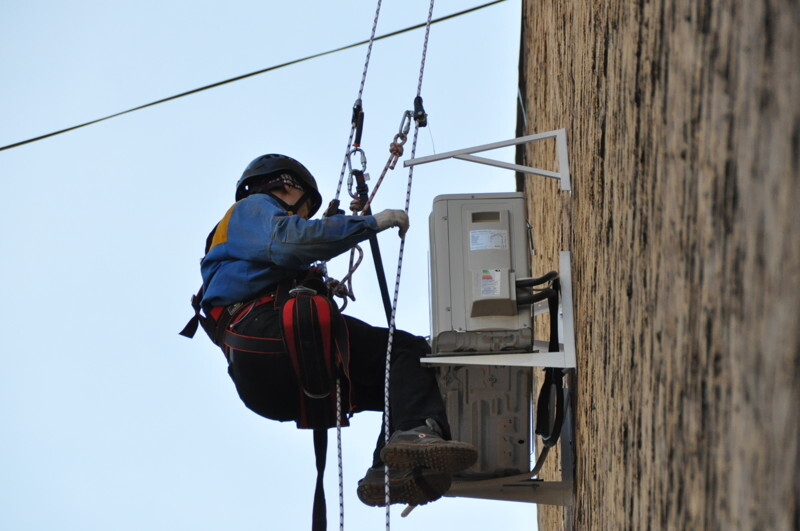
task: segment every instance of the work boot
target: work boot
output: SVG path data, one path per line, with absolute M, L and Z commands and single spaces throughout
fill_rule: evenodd
M 397 503 L 413 505 L 421 505 L 439 499 L 451 486 L 451 475 L 428 469 L 417 468 L 413 470 L 389 470 L 390 503 Z M 357 495 L 364 504 L 371 506 L 385 506 L 384 468 L 380 466 L 370 468 L 363 479 L 358 482 Z
M 477 459 L 477 450 L 473 445 L 458 441 L 444 440 L 441 428 L 435 420 L 427 419 L 425 424 L 411 430 L 399 431 L 394 432 L 380 454 L 381 458 L 391 469 L 402 470 L 411 470 L 417 467 L 427 468 L 452 475 L 473 465 Z

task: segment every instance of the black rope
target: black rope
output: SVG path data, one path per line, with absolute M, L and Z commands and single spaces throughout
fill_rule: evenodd
M 391 324 L 391 316 L 392 310 L 388 287 L 379 244 L 376 235 L 372 235 L 368 239 L 370 246 L 382 301 L 387 320 L 387 324 Z M 367 204 L 368 198 L 368 186 L 365 181 L 364 173 L 358 170 L 354 170 L 353 173 L 357 183 L 356 189 L 359 199 L 362 204 Z M 362 214 L 366 215 L 371 215 L 371 210 L 368 205 Z
M 326 463 L 327 445 L 327 429 L 314 429 L 313 436 L 317 474 L 312 516 L 312 531 L 325 531 L 327 526 L 326 504 L 324 490 L 324 472 Z

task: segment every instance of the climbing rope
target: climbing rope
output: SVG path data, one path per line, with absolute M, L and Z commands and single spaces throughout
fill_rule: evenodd
M 363 126 L 362 98 L 377 27 L 382 1 L 378 0 L 360 83 L 357 97 L 354 105 L 350 131 L 345 155 L 334 199 L 328 208 L 326 215 L 331 215 L 338 210 L 340 193 L 346 168 L 351 162 L 351 154 L 354 136 L 356 140 L 356 149 L 362 154 L 362 168 L 366 168 L 366 154 L 359 148 Z M 340 531 L 344 531 L 344 486 L 341 429 L 341 389 L 340 382 L 337 378 L 336 386 L 337 398 L 337 450 L 339 473 L 339 509 Z M 338 293 L 343 300 L 342 310 L 347 306 L 347 296 L 355 300 L 352 289 L 352 275 L 364 256 L 359 246 L 358 248 L 359 256 L 358 260 L 354 264 L 355 248 L 351 251 L 349 272 L 341 282 L 336 283 L 333 293 Z
M 382 2 L 378 0 L 374 17 L 362 74 L 356 99 L 353 108 L 351 123 L 351 128 L 348 139 L 343 162 L 334 198 L 330 203 L 325 215 L 328 216 L 340 212 L 339 207 L 340 203 L 339 199 L 344 180 L 345 173 L 349 173 L 348 184 L 348 190 L 351 197 L 355 198 L 351 190 L 353 177 L 352 158 L 356 155 L 361 155 L 361 171 L 366 172 L 366 154 L 360 147 L 364 116 L 362 104 L 362 99 L 378 23 Z M 340 281 L 333 281 L 333 294 L 343 299 L 340 311 L 346 309 L 348 298 L 355 301 L 355 297 L 352 287 L 352 275 L 358 267 L 363 257 L 363 252 L 360 247 L 356 245 L 351 250 L 349 267 L 346 276 Z M 356 261 L 355 257 L 356 253 L 360 254 Z
M 351 127 L 344 158 L 334 198 L 326 209 L 325 216 L 329 216 L 341 213 L 339 198 L 344 179 L 344 174 L 348 172 L 348 192 L 353 200 L 357 200 L 367 193 L 366 181 L 369 177 L 366 171 L 366 154 L 360 146 L 363 131 L 364 117 L 362 98 L 382 2 L 378 0 L 362 76 L 357 97 L 354 104 L 351 121 Z M 356 300 L 352 287 L 352 276 L 361 261 L 361 256 L 356 262 L 355 257 L 356 252 L 362 255 L 361 247 L 355 246 L 350 251 L 350 264 L 347 275 L 348 281 L 339 283 L 334 294 L 343 299 L 342 310 L 346 307 L 348 299 Z M 388 290 L 379 249 L 375 237 L 370 237 L 370 244 L 387 320 L 390 318 L 390 306 Z M 360 155 L 361 169 L 357 170 L 353 168 L 353 159 L 356 155 Z M 354 178 L 358 181 L 357 192 L 352 191 Z M 369 214 L 369 210 L 364 213 Z
M 340 531 L 344 531 L 344 485 L 343 466 L 341 430 L 342 409 L 341 396 L 341 381 L 338 377 L 336 380 L 336 415 L 337 443 L 338 470 L 339 488 L 339 517 Z
M 415 123 L 411 157 L 415 155 L 419 129 L 427 125 L 427 117 L 422 106 L 421 91 L 434 4 L 434 0 L 430 0 L 414 107 L 414 111 L 405 111 L 398 132 L 390 145 L 390 155 L 371 194 L 367 198 L 365 182 L 367 178 L 366 169 L 367 162 L 365 152 L 360 146 L 364 120 L 362 98 L 382 2 L 378 0 L 359 90 L 353 108 L 350 133 L 335 195 L 326 212 L 328 216 L 339 212 L 340 196 L 345 174 L 349 168 L 348 193 L 354 200 L 355 210 L 365 214 L 369 213 L 369 207 L 388 171 L 394 169 L 403 152 L 412 119 Z M 384 444 L 388 443 L 390 435 L 389 388 L 391 357 L 396 318 L 396 313 L 405 243 L 405 234 L 401 238 L 391 310 L 387 309 L 389 325 L 385 366 L 384 399 Z M 351 251 L 348 273 L 341 281 L 328 280 L 333 292 L 344 299 L 342 310 L 346 306 L 348 297 L 355 300 L 352 288 L 352 276 L 363 257 L 363 252 L 357 245 Z M 337 379 L 337 445 L 338 449 L 340 530 L 344 530 L 343 468 L 341 434 L 341 407 L 340 384 Z M 384 466 L 384 484 L 386 515 L 386 530 L 390 531 L 390 510 L 389 469 Z M 407 215 L 409 211 L 413 172 L 413 165 L 409 170 L 404 211 Z M 353 158 L 360 155 L 361 170 L 353 170 Z M 383 277 L 382 268 L 379 264 L 379 257 L 372 248 L 379 276 Z M 357 191 L 353 192 L 353 176 L 359 181 Z M 384 291 L 384 305 L 387 298 Z M 355 260 L 356 252 L 360 256 Z
M 354 104 L 351 125 L 351 129 L 346 148 L 345 155 L 340 174 L 334 199 L 331 203 L 335 203 L 338 209 L 339 198 L 346 170 L 350 162 L 351 155 L 360 152 L 363 157 L 363 165 L 366 166 L 366 158 L 363 151 L 360 148 L 360 132 L 363 127 L 363 115 L 362 98 L 364 89 L 378 22 L 382 0 L 378 0 L 368 47 L 357 97 Z M 354 142 L 352 142 L 356 136 L 355 149 L 359 151 L 353 151 Z
M 405 244 L 405 235 L 403 235 L 400 242 L 395 282 L 388 333 L 387 351 L 385 361 L 384 402 L 384 444 L 388 444 L 390 433 L 390 413 L 389 409 L 390 373 L 391 357 L 396 320 L 396 314 Z M 421 91 L 424 72 L 431 21 L 435 0 L 431 0 L 427 20 L 416 95 L 414 103 L 415 107 L 415 123 L 411 154 L 411 159 L 415 157 L 419 128 L 428 124 L 422 105 Z M 390 531 L 390 505 L 389 472 L 388 466 L 384 465 L 384 483 L 386 515 L 386 530 Z M 406 191 L 405 210 L 407 215 L 409 212 L 414 166 L 410 166 Z M 404 122 L 409 111 L 404 116 Z

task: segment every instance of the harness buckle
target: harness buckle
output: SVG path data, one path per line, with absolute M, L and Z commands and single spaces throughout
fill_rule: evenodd
M 289 290 L 289 295 L 296 298 L 298 294 L 302 295 L 306 295 L 313 296 L 318 294 L 317 290 L 301 285 Z
M 306 396 L 312 399 L 321 399 L 329 397 L 331 393 L 329 392 L 331 391 L 320 394 L 313 394 L 303 387 L 302 389 L 305 396 Z

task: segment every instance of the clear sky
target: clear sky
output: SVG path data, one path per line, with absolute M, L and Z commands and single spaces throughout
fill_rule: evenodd
M 268 152 L 286 153 L 302 161 L 318 179 L 325 202 L 332 197 L 346 147 L 351 109 L 360 81 L 366 50 L 364 46 L 262 75 L 0 153 L 1 298 L 2 366 L 0 373 L 0 528 L 11 530 L 257 530 L 309 529 L 314 480 L 312 433 L 257 417 L 239 401 L 220 352 L 201 333 L 192 341 L 176 334 L 192 314 L 188 300 L 200 283 L 199 264 L 206 235 L 232 203 L 235 183 L 249 160 Z M 0 3 L 0 147 L 201 86 L 367 38 L 374 18 L 375 2 L 327 2 L 27 0 Z M 515 137 L 520 0 L 509 1 L 432 27 L 423 92 L 431 126 L 420 133 L 418 157 Z M 397 326 L 421 335 L 428 335 L 427 218 L 437 194 L 514 190 L 514 173 L 452 160 L 416 168 Z M 364 95 L 368 170 L 376 177 L 388 156 L 388 146 L 416 92 L 423 30 L 375 43 Z M 417 509 L 405 520 L 393 509 L 393 529 L 535 529 L 533 505 L 465 499 L 446 499 Z M 381 529 L 385 511 L 361 505 L 355 494 L 356 483 L 368 468 L 381 415 L 361 413 L 344 432 L 346 528 Z M 356 273 L 356 300 L 347 312 L 379 325 L 384 321 L 370 260 Z M 384 1 L 378 34 L 425 21 L 427 1 Z M 376 199 L 375 209 L 402 208 L 408 170 L 397 168 Z M 326 481 L 330 529 L 338 527 L 335 441 L 332 437 Z M 399 239 L 395 231 L 381 235 L 384 261 L 393 280 Z M 483 2 L 438 0 L 433 16 L 442 16 Z M 341 277 L 346 269 L 342 260 L 331 262 L 331 274 Z M 496 155 L 513 162 L 511 149 Z

